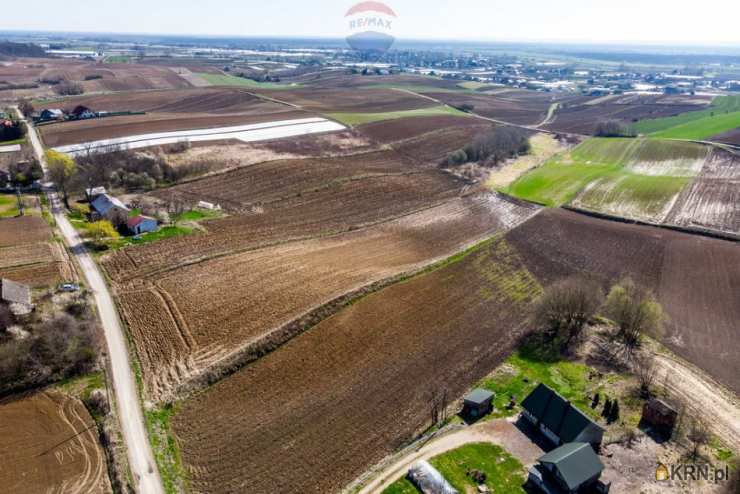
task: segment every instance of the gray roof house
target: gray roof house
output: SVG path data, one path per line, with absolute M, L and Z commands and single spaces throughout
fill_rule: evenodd
M 6 279 L 0 279 L 0 299 L 9 304 L 19 304 L 27 306 L 32 306 L 31 291 L 28 286 Z
M 599 450 L 605 430 L 568 401 L 546 385 L 540 383 L 522 402 L 522 416 L 535 426 L 539 428 L 542 433 L 557 446 L 567 443 L 576 442 L 586 442 L 591 444 L 595 449 Z
M 585 492 L 593 487 L 602 487 L 601 491 L 608 491 L 608 487 L 600 486 L 595 486 L 605 468 L 589 443 L 568 443 L 540 457 L 537 464 L 529 470 L 528 480 L 542 491 L 548 494 L 573 493 Z
M 91 204 L 92 209 L 102 217 L 110 217 L 111 214 L 117 211 L 128 213 L 130 209 L 118 199 L 107 194 L 100 194 Z

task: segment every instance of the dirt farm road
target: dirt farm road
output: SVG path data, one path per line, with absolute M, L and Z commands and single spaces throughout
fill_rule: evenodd
M 660 352 L 654 352 L 657 374 L 656 382 L 660 383 L 665 382 L 670 394 L 685 404 L 695 415 L 712 419 L 705 422 L 706 427 L 730 446 L 733 451 L 740 451 L 740 400 L 733 393 L 717 382 L 703 371 L 677 357 Z
M 119 419 L 127 448 L 129 464 L 135 483 L 135 487 L 140 494 L 165 494 L 149 441 L 140 404 L 125 337 L 114 303 L 104 279 L 97 265 L 84 246 L 81 239 L 64 214 L 57 194 L 49 191 L 48 196 L 54 218 L 70 251 L 76 258 L 90 289 L 93 293 L 105 335 Z M 46 165 L 42 146 L 35 129 L 27 122 L 29 130 L 28 135 L 35 153 L 46 173 Z
M 358 494 L 375 494 L 380 493 L 394 482 L 404 476 L 411 465 L 420 460 L 427 460 L 470 443 L 481 442 L 490 442 L 501 446 L 521 461 L 526 466 L 534 464 L 543 451 L 518 430 L 512 421 L 505 419 L 498 419 L 487 422 L 480 423 L 434 438 L 419 448 L 395 458 L 365 484 Z

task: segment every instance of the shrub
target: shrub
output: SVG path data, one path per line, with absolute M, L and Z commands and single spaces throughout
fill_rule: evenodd
M 516 127 L 497 127 L 490 131 L 477 135 L 470 144 L 465 147 L 465 151 L 469 161 L 484 162 L 489 166 L 493 166 L 506 159 L 530 152 L 531 148 L 528 136 L 524 130 L 517 128 Z
M 86 236 L 95 242 L 100 243 L 106 239 L 110 239 L 114 240 L 120 238 L 119 234 L 111 222 L 106 220 L 94 222 L 87 226 Z
M 611 120 L 607 121 L 598 122 L 593 136 L 600 137 L 634 137 L 635 134 L 626 126 L 620 122 L 615 120 Z
M 57 94 L 65 96 L 74 95 L 80 95 L 84 93 L 84 89 L 82 85 L 78 83 L 74 82 L 63 81 L 56 85 L 55 84 L 54 90 Z
M 655 299 L 651 293 L 636 286 L 632 280 L 627 278 L 612 288 L 606 302 L 606 314 L 618 327 L 618 337 L 630 354 L 640 345 L 641 339 L 644 334 L 651 334 L 656 337 L 660 336 L 665 318 L 662 307 Z

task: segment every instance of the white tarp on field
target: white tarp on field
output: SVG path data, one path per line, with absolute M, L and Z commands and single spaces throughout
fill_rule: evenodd
M 55 150 L 74 156 L 97 150 L 103 150 L 107 148 L 139 149 L 147 147 L 185 142 L 201 142 L 234 139 L 244 142 L 255 142 L 318 133 L 331 132 L 345 130 L 344 126 L 336 122 L 321 118 L 311 118 L 277 121 L 246 125 L 216 128 L 146 134 L 56 147 Z
M 19 152 L 21 151 L 21 145 L 19 144 L 15 144 L 17 145 L 0 146 L 0 153 L 4 153 Z
M 409 470 L 408 475 L 409 480 L 424 494 L 459 494 L 457 490 L 453 488 L 438 470 L 425 460 L 421 460 L 413 465 Z

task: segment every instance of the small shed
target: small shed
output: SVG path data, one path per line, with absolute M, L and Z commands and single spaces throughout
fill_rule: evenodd
M 6 279 L 0 279 L 0 299 L 5 302 L 12 305 L 17 304 L 28 307 L 32 307 L 31 289 L 26 285 Z
M 493 392 L 479 388 L 474 390 L 464 398 L 464 405 L 462 413 L 465 416 L 472 418 L 479 418 L 484 416 L 491 412 L 493 409 L 492 403 L 495 396 Z
M 158 228 L 158 221 L 155 219 L 147 216 L 139 215 L 128 219 L 127 226 L 130 232 L 135 235 L 139 235 L 143 233 L 152 232 L 156 231 Z
M 678 411 L 670 405 L 664 401 L 656 398 L 652 398 L 644 403 L 642 414 L 641 423 L 655 428 L 664 433 L 670 433 L 676 425 L 678 418 Z
M 45 121 L 58 120 L 64 118 L 64 112 L 60 109 L 44 109 L 39 116 L 39 121 Z

